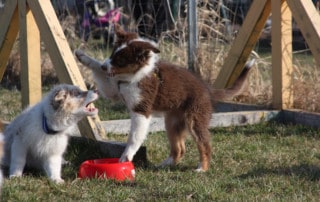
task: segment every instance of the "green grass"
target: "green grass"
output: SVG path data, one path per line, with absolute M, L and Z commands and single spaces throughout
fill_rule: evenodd
M 188 200 L 199 201 L 318 201 L 320 194 L 320 134 L 318 129 L 301 126 L 285 125 L 274 123 L 269 123 L 250 126 L 239 127 L 217 128 L 212 130 L 212 158 L 210 171 L 203 173 L 197 173 L 193 171 L 198 162 L 198 153 L 195 145 L 191 138 L 187 138 L 187 152 L 185 157 L 179 165 L 169 168 L 159 169 L 155 166 L 166 158 L 169 152 L 166 136 L 163 132 L 150 134 L 144 144 L 147 148 L 148 162 L 147 166 L 136 165 L 136 179 L 134 183 L 119 183 L 109 180 L 83 180 L 77 179 L 77 173 L 80 163 L 86 159 L 105 157 L 99 153 L 99 149 L 89 145 L 71 145 L 65 157 L 72 164 L 64 166 L 62 175 L 66 182 L 62 185 L 56 185 L 52 183 L 42 174 L 36 171 L 27 172 L 23 178 L 17 179 L 6 179 L 2 192 L 2 201 L 184 201 Z M 21 111 L 20 92 L 16 91 L 9 91 L 0 87 L 0 103 L 2 107 L 0 114 L 1 119 L 10 121 Z M 123 105 L 99 99 L 95 104 L 99 109 L 99 114 L 102 120 L 128 118 L 128 113 Z M 127 135 L 119 135 L 107 134 L 108 140 L 126 141 Z
M 169 168 L 157 169 L 156 165 L 166 158 L 169 152 L 165 133 L 161 132 L 150 134 L 144 144 L 147 148 L 147 152 L 149 163 L 146 167 L 136 166 L 136 179 L 134 183 L 119 183 L 109 180 L 82 180 L 75 178 L 80 163 L 79 158 L 79 148 L 85 150 L 80 158 L 86 159 L 94 156 L 101 157 L 95 148 L 85 146 L 69 147 L 66 157 L 72 164 L 63 168 L 63 177 L 67 182 L 63 185 L 56 185 L 48 181 L 46 177 L 37 173 L 27 173 L 22 179 L 5 179 L 2 196 L 3 201 L 185 201 L 189 199 L 197 201 L 317 201 L 320 194 L 320 139 L 319 131 L 313 128 L 301 126 L 284 125 L 275 123 L 268 123 L 249 126 L 239 127 L 217 128 L 212 130 L 212 154 L 211 169 L 205 173 L 197 173 L 193 171 L 198 162 L 198 153 L 194 143 L 191 138 L 187 138 L 187 152 L 185 157 L 179 165 Z M 107 134 L 109 139 L 120 141 L 125 141 L 127 136 Z

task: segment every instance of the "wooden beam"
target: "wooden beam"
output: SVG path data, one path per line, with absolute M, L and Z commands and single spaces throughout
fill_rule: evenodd
M 233 112 L 217 113 L 213 113 L 210 120 L 209 128 L 237 126 L 257 124 L 263 122 L 267 122 L 272 120 L 276 118 L 281 112 L 277 110 L 259 110 L 257 111 L 249 111 Z M 130 119 L 123 119 L 121 120 L 114 120 L 104 121 L 101 123 L 105 126 L 105 130 L 109 133 L 118 134 L 128 134 L 130 131 Z M 153 118 L 150 125 L 149 132 L 154 132 L 165 131 L 165 124 L 163 118 Z
M 75 60 L 67 40 L 61 27 L 54 10 L 51 4 L 46 1 L 32 0 L 26 0 L 35 18 L 40 31 L 41 35 L 54 66 L 58 76 L 60 82 L 72 84 L 76 85 L 83 89 L 87 89 L 84 81 Z M 99 116 L 95 116 L 94 118 L 87 118 L 81 121 L 78 125 L 82 136 L 98 140 L 105 136 L 104 128 L 101 126 Z
M 35 18 L 39 28 L 41 35 L 54 66 L 58 76 L 60 82 L 74 84 L 79 86 L 80 88 L 85 89 L 86 87 L 81 74 L 78 68 L 73 54 L 70 49 L 68 42 L 61 27 L 60 23 L 56 16 L 55 12 L 51 4 L 45 1 L 31 0 L 27 0 L 30 8 Z
M 254 0 L 249 10 L 242 26 L 239 31 L 238 35 L 234 41 L 226 59 L 224 60 L 224 64 L 221 69 L 214 84 L 214 87 L 220 89 L 232 86 L 234 82 L 238 77 L 242 71 L 249 56 L 255 45 L 270 14 L 271 10 L 271 0 Z
M 272 70 L 273 102 L 273 107 L 276 109 L 287 109 L 293 107 L 293 94 L 292 83 L 293 79 L 292 54 L 292 17 L 291 12 L 285 0 L 272 0 Z
M 319 13 L 316 9 L 312 2 L 313 1 L 301 0 L 287 0 L 287 3 L 290 8 L 292 12 L 293 17 L 296 22 L 309 46 L 310 49 L 315 59 L 318 66 L 320 66 L 320 17 Z
M 17 0 L 10 0 L 5 3 L 5 6 L 0 14 L 0 23 L 1 27 L 0 32 L 0 81 L 1 81 L 7 65 L 7 62 L 9 58 L 10 54 L 17 37 L 19 29 L 19 18 L 17 4 Z
M 32 105 L 40 101 L 42 97 L 41 78 L 41 67 L 40 38 L 40 34 L 34 18 L 32 13 L 26 4 L 26 0 L 19 0 L 18 5 L 19 9 L 19 13 L 20 31 L 20 55 L 21 77 L 21 87 L 22 107 L 25 108 L 30 105 Z

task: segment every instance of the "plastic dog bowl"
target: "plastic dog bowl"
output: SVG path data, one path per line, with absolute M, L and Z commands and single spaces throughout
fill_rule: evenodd
M 119 162 L 119 158 L 108 158 L 106 159 L 102 159 L 88 160 L 82 163 L 79 168 L 78 177 L 83 179 L 84 178 L 100 178 L 113 179 L 117 181 L 122 181 L 126 180 L 130 181 L 134 181 L 135 177 L 135 171 L 134 166 L 132 162 Z

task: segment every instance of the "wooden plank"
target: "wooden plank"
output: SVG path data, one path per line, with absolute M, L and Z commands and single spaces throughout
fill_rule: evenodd
M 211 117 L 210 124 L 210 128 L 220 127 L 239 126 L 251 124 L 255 124 L 263 122 L 272 121 L 270 120 L 276 119 L 280 112 L 276 110 L 264 110 L 260 111 L 247 111 L 237 112 L 217 113 L 213 113 Z M 130 119 L 125 119 L 123 120 L 117 120 L 103 121 L 102 123 L 105 128 L 106 132 L 110 133 L 119 134 L 129 134 L 131 122 Z M 154 132 L 165 131 L 165 127 L 163 118 L 153 118 L 149 128 L 149 132 Z
M 232 86 L 234 82 L 238 77 L 243 69 L 247 60 L 259 37 L 267 19 L 269 17 L 271 10 L 271 0 L 254 0 L 249 10 L 242 26 L 239 31 L 238 35 L 234 41 L 226 59 L 224 60 L 224 64 L 221 69 L 214 84 L 214 87 L 220 89 Z
M 1 27 L 0 32 L 0 81 L 1 81 L 6 68 L 7 62 L 9 58 L 12 49 L 15 41 L 17 37 L 19 29 L 19 20 L 17 4 L 17 0 L 11 0 L 6 2 L 5 6 L 0 14 L 0 23 Z
M 281 111 L 281 119 L 278 120 L 281 122 L 287 124 L 300 124 L 306 126 L 314 127 L 316 128 L 320 128 L 320 121 L 319 123 L 320 117 L 320 113 L 309 112 L 301 110 L 293 109 L 289 109 Z
M 58 20 L 54 10 L 51 4 L 46 1 L 32 0 L 27 0 L 29 6 L 35 18 L 40 31 L 41 35 L 54 66 L 56 70 L 60 82 L 73 84 L 78 86 L 83 89 L 86 89 L 86 86 L 75 60 L 72 52 Z M 86 137 L 98 140 L 105 136 L 104 130 L 100 125 L 100 120 L 98 116 L 93 117 L 95 118 L 87 118 L 81 121 L 78 125 L 80 129 L 81 134 Z
M 287 3 L 290 8 L 292 12 L 293 17 L 295 20 L 309 46 L 310 49 L 315 59 L 318 66 L 320 66 L 320 45 L 319 47 L 320 41 L 320 16 L 318 12 L 312 2 L 313 1 L 299 0 L 287 0 Z
M 22 106 L 23 108 L 36 103 L 40 101 L 42 97 L 41 78 L 41 64 L 40 41 L 40 34 L 32 13 L 26 4 L 26 0 L 19 0 L 18 5 L 19 9 L 20 37 L 19 45 L 20 43 L 20 55 L 21 77 L 21 84 Z
M 271 110 L 272 108 L 272 106 L 268 105 L 257 105 L 251 104 L 239 103 L 231 101 L 227 101 L 225 102 L 218 102 L 214 107 L 214 112 L 216 113 L 227 112 L 246 111 L 256 111 L 267 110 Z
M 278 110 L 282 109 L 293 108 L 293 93 L 292 84 L 293 80 L 292 49 L 292 17 L 291 12 L 285 0 L 280 1 L 278 0 L 272 0 L 272 74 L 273 96 L 273 107 Z

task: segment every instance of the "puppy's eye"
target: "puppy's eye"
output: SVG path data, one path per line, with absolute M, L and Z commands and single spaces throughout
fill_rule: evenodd
M 126 60 L 123 58 L 118 58 L 116 61 L 116 65 L 120 67 L 122 67 L 126 65 Z
M 71 93 L 72 96 L 76 97 L 81 95 L 81 92 L 78 90 L 72 90 Z

